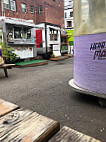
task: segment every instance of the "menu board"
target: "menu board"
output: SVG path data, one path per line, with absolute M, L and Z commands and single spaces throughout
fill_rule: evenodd
M 21 58 L 19 59 L 32 58 L 33 56 L 33 47 L 29 47 L 27 46 L 25 47 L 19 47 L 15 48 L 15 51 L 14 52 Z

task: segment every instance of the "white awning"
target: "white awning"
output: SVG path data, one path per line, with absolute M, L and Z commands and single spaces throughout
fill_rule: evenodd
M 24 26 L 35 27 L 35 23 L 34 25 L 33 20 L 28 20 L 15 18 L 7 17 L 0 17 L 0 21 L 4 21 L 6 23 L 11 24 Z

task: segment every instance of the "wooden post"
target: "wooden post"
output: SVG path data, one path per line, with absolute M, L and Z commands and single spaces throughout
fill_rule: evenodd
M 8 74 L 6 66 L 4 69 L 5 76 L 8 77 Z

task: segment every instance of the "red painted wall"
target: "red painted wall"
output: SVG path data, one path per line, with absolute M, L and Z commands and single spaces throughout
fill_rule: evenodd
M 42 46 L 42 30 L 36 30 L 36 40 L 37 48 L 43 47 Z

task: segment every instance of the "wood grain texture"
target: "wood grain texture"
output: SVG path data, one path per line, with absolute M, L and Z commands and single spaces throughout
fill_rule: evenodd
M 75 56 L 72 54 L 64 54 L 64 56 L 68 56 L 70 58 Z
M 100 142 L 100 141 L 93 138 L 89 136 L 85 135 L 82 133 L 76 131 L 72 129 L 65 126 L 48 142 Z
M 58 57 L 50 58 L 51 61 L 59 61 L 63 60 L 68 59 L 68 56 L 62 56 Z
M 8 113 L 8 112 L 12 112 L 10 111 L 17 109 L 18 107 L 18 106 L 9 102 L 7 102 L 3 100 L 0 99 L 0 117 Z
M 14 64 L 5 64 L 1 66 L 0 67 L 1 68 L 5 68 L 17 66 Z
M 45 142 L 53 136 L 59 129 L 59 124 L 58 122 L 43 116 L 38 114 L 38 113 L 30 111 L 31 110 L 24 110 L 20 109 L 12 112 L 0 118 L 0 141 L 5 142 Z

